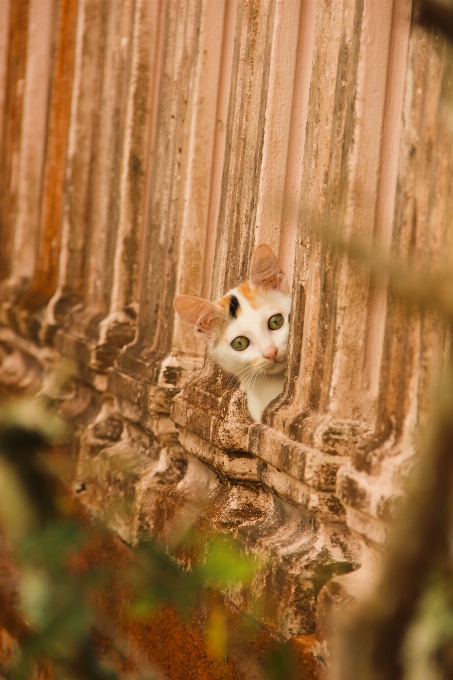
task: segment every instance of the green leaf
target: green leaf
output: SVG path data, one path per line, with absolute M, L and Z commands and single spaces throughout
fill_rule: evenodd
M 244 586 L 249 585 L 257 571 L 258 565 L 256 558 L 252 556 L 246 556 L 240 551 L 239 544 L 233 540 L 222 537 L 216 537 L 209 544 L 204 565 L 198 568 L 204 580 L 221 588 L 230 586 L 234 583 L 240 582 Z

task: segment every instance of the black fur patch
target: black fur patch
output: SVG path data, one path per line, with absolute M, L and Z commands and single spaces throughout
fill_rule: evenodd
M 237 311 L 240 306 L 240 304 L 236 296 L 232 295 L 230 298 L 229 313 L 233 318 L 237 318 Z

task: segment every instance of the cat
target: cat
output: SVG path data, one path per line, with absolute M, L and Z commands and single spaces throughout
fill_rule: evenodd
M 195 335 L 207 341 L 209 355 L 227 372 L 236 376 L 245 388 L 249 413 L 255 422 L 259 421 L 263 410 L 283 389 L 291 303 L 291 297 L 286 276 L 282 272 L 276 256 L 267 244 L 259 244 L 252 254 L 250 279 L 227 292 L 222 298 L 215 302 L 192 296 L 180 295 L 175 298 L 174 306 L 179 315 L 193 327 Z

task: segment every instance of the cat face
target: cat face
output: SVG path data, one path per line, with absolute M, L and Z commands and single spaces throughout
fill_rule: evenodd
M 218 329 L 213 335 L 209 343 L 209 353 L 223 369 L 244 380 L 257 372 L 269 375 L 276 375 L 284 372 L 289 326 L 288 320 L 292 298 L 278 290 L 253 289 L 248 281 L 229 292 L 217 303 L 228 311 Z
M 215 303 L 192 296 L 179 296 L 175 298 L 174 305 L 177 312 L 194 327 L 195 334 L 207 341 L 209 353 L 224 370 L 237 376 L 241 381 L 248 382 L 250 378 L 258 374 L 269 376 L 282 374 L 284 370 L 289 328 L 289 318 L 291 299 L 286 278 L 282 273 L 277 259 L 268 245 L 260 244 L 255 250 L 252 257 L 250 279 L 231 290 L 223 297 Z

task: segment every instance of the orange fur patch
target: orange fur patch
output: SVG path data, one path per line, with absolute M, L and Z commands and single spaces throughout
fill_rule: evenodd
M 226 309 L 227 310 L 229 309 L 230 301 L 230 296 L 227 295 L 217 301 L 217 304 Z
M 245 281 L 238 287 L 238 291 L 242 296 L 246 298 L 250 305 L 254 309 L 258 309 L 259 305 L 257 293 L 251 289 L 249 281 Z
M 217 304 L 224 308 L 226 314 L 229 314 L 230 305 L 231 301 L 231 295 L 227 295 L 217 301 Z M 242 310 L 239 306 L 236 313 L 236 315 L 242 314 Z

